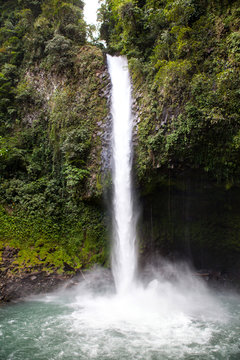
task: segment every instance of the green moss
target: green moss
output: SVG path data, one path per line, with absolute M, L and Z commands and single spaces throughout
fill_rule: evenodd
M 100 96 L 109 79 L 104 76 L 105 66 L 104 56 L 99 48 L 86 44 L 86 25 L 83 20 L 82 2 L 66 1 L 51 1 L 42 1 L 40 6 L 35 2 L 13 2 L 9 0 L 1 5 L 0 54 L 0 195 L 1 211 L 0 241 L 20 250 L 13 264 L 18 269 L 39 267 L 59 272 L 89 267 L 96 261 L 102 264 L 106 261 L 107 237 L 104 222 L 104 212 L 99 204 L 94 204 L 95 197 L 101 198 L 103 189 L 96 177 L 96 171 L 101 161 L 101 140 L 97 123 L 105 120 L 108 111 L 106 98 Z
M 217 181 L 229 184 L 239 184 L 240 174 L 238 139 L 240 116 L 238 103 L 239 91 L 239 15 L 239 5 L 237 1 L 211 3 L 207 1 L 200 2 L 194 1 L 137 1 L 124 3 L 110 0 L 102 10 L 102 15 L 105 20 L 103 34 L 108 42 L 109 51 L 120 52 L 128 56 L 134 87 L 134 95 L 137 101 L 138 117 L 138 139 L 135 165 L 139 180 L 143 183 L 152 182 L 157 173 L 165 174 L 170 170 L 173 174 L 190 169 L 202 169 Z
M 79 221 L 63 221 L 56 226 L 54 219 L 48 218 L 39 218 L 35 216 L 25 216 L 21 213 L 8 215 L 2 206 L 0 213 L 1 227 L 0 234 L 1 248 L 8 246 L 19 249 L 19 251 L 13 263 L 16 269 L 23 269 L 39 267 L 48 269 L 48 271 L 55 271 L 62 272 L 67 269 L 70 271 L 75 271 L 81 268 L 86 268 L 90 267 L 97 262 L 101 264 L 106 263 L 106 233 L 104 224 L 101 215 L 97 209 L 86 205 L 82 210 L 83 216 L 79 217 Z

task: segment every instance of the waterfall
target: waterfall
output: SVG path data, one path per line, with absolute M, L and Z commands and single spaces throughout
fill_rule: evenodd
M 112 57 L 107 54 L 108 67 L 112 85 L 111 102 L 111 113 L 113 121 L 113 138 L 112 142 L 113 150 L 113 168 L 112 172 L 113 178 L 113 237 L 114 239 L 112 251 L 112 269 L 116 287 L 118 293 L 125 293 L 130 291 L 134 284 L 137 266 L 136 235 L 136 217 L 133 210 L 133 201 L 131 171 L 132 165 L 132 133 L 133 125 L 132 108 L 131 85 L 127 59 L 123 57 Z

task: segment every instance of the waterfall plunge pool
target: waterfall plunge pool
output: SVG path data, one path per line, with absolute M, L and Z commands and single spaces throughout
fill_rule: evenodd
M 199 359 L 240 360 L 240 320 L 239 316 L 240 308 L 239 296 L 228 291 L 215 293 L 208 289 L 204 283 L 192 276 L 188 270 L 179 269 L 168 264 L 164 272 L 153 270 L 152 278 L 135 286 L 128 294 L 123 296 L 115 294 L 114 286 L 107 270 L 97 269 L 87 275 L 86 279 L 71 288 L 63 288 L 51 294 L 29 298 L 22 302 L 0 307 L 0 360 L 78 360 L 83 359 L 110 360 L 177 360 L 184 359 L 188 360 Z
M 136 278 L 137 254 L 135 244 L 135 226 L 137 220 L 133 216 L 131 173 L 131 132 L 132 127 L 130 80 L 126 69 L 127 65 L 124 59 L 109 58 L 113 90 L 117 89 L 112 101 L 112 112 L 116 134 L 114 141 L 114 176 L 115 192 L 113 205 L 115 217 L 115 242 L 112 260 L 112 266 L 117 292 L 115 290 L 114 282 L 107 270 L 99 269 L 89 273 L 83 281 L 71 288 L 63 288 L 52 294 L 29 298 L 24 301 L 0 308 L 0 360 L 7 360 L 177 360 L 240 360 L 240 317 L 240 296 L 225 292 L 214 293 L 210 290 L 186 268 L 177 267 L 167 264 L 159 270 L 153 269 L 139 282 Z M 127 141 L 118 143 L 118 137 Z M 125 89 L 130 89 L 127 97 Z M 125 117 L 129 122 L 124 123 Z

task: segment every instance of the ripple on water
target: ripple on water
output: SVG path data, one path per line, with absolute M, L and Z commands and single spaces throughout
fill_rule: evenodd
M 240 328 L 239 309 L 239 297 L 227 295 L 213 295 L 206 288 L 196 284 L 192 288 L 178 283 L 171 283 L 158 280 L 147 287 L 135 288 L 132 293 L 122 297 L 113 295 L 112 291 L 106 291 L 104 296 L 100 291 L 81 283 L 72 290 L 61 291 L 45 297 L 43 296 L 30 301 L 0 308 L 0 360 L 6 360 L 88 360 L 169 360 L 239 360 L 240 350 L 239 332 Z

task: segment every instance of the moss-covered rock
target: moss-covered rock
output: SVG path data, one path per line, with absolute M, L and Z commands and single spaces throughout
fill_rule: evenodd
M 136 156 L 135 167 L 140 182 L 145 183 L 153 181 L 153 177 L 172 171 L 173 175 L 188 169 L 201 169 L 217 181 L 230 185 L 239 184 L 240 172 L 238 137 L 240 126 L 240 116 L 238 103 L 239 91 L 239 5 L 238 1 L 225 2 L 213 1 L 169 1 L 126 1 L 110 0 L 102 7 L 103 27 L 102 35 L 108 43 L 109 51 L 127 54 L 132 75 L 135 96 L 137 103 L 137 123 L 138 140 L 136 144 Z
M 95 263 L 107 264 L 107 243 L 106 216 L 102 206 L 103 187 L 108 169 L 109 153 L 108 147 L 109 137 L 105 135 L 106 125 L 109 121 L 108 108 L 109 81 L 105 63 L 105 56 L 100 48 L 86 43 L 86 27 L 82 13 L 83 3 L 70 0 L 65 1 L 15 2 L 9 1 L 1 5 L 0 58 L 0 115 L 1 119 L 0 134 L 0 192 L 1 218 L 0 239 L 2 247 L 7 246 L 15 247 L 18 251 L 14 264 L 17 273 L 22 268 L 39 266 L 47 271 L 62 272 L 66 267 L 74 272 L 81 268 L 89 267 Z

